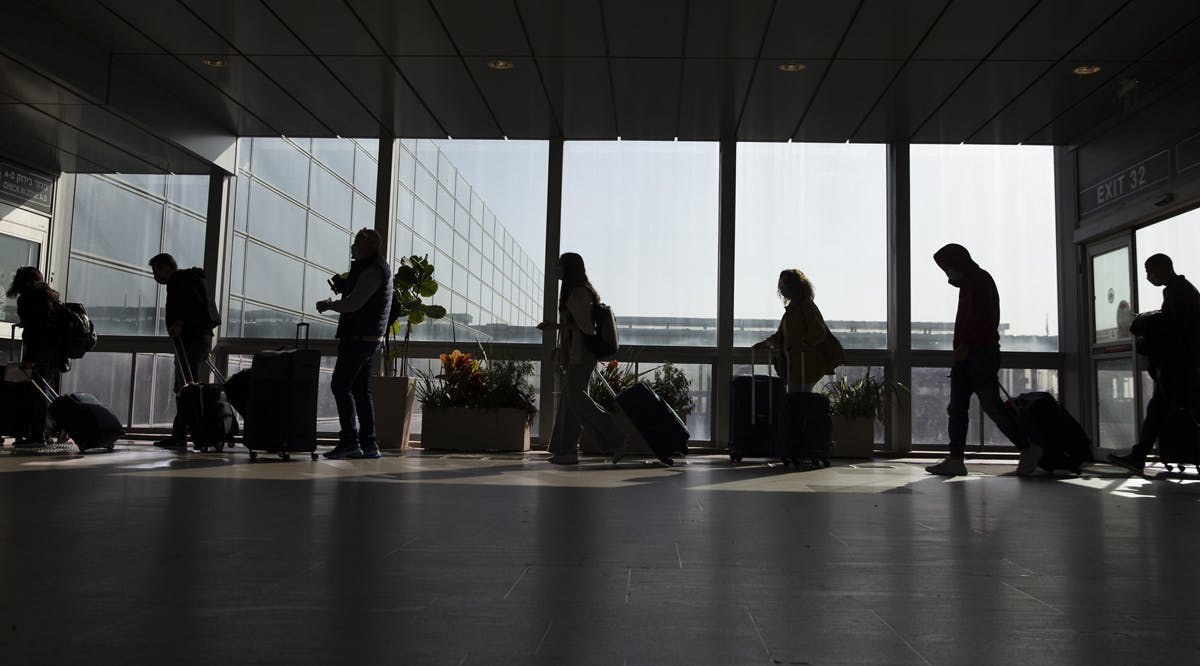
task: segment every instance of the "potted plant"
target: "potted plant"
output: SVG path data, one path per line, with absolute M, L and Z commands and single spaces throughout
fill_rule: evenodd
M 651 389 L 685 421 L 696 405 L 690 391 L 690 382 L 684 372 L 669 362 L 638 373 L 630 364 L 622 365 L 613 360 L 604 365 L 600 372 L 592 376 L 589 386 L 589 394 L 600 407 L 610 412 L 616 409 L 612 396 L 631 386 L 647 374 L 653 373 L 652 378 L 647 382 Z M 598 441 L 592 431 L 584 428 L 580 440 L 580 449 L 586 453 L 605 453 L 607 448 L 603 442 Z M 629 452 L 650 453 L 650 449 L 638 440 L 630 445 Z M 606 382 L 612 388 L 611 392 L 603 387 L 601 381 Z
M 384 449 L 401 449 L 408 446 L 415 395 L 415 382 L 409 375 L 408 351 L 412 328 L 428 320 L 440 319 L 446 316 L 445 308 L 438 305 L 428 305 L 422 301 L 438 292 L 439 284 L 433 277 L 434 269 L 426 256 L 414 255 L 403 259 L 393 279 L 392 322 L 388 330 L 383 375 L 374 379 L 372 389 L 377 407 L 376 414 L 376 429 L 380 447 Z M 390 342 L 392 337 L 399 334 L 402 326 L 404 333 L 402 350 L 392 350 Z M 399 374 L 395 375 L 395 362 L 398 356 L 400 360 Z
M 850 381 L 843 372 L 839 372 L 833 381 L 825 387 L 824 392 L 829 399 L 833 421 L 834 457 L 872 458 L 874 452 L 875 423 L 884 417 L 892 394 L 897 390 L 907 390 L 905 386 L 892 382 L 886 382 L 871 375 L 868 369 L 859 380 Z
M 529 451 L 531 418 L 536 412 L 534 388 L 529 380 L 535 370 L 532 361 L 489 360 L 485 355 L 483 362 L 456 349 L 440 356 L 441 372 L 436 374 L 418 371 L 416 394 L 422 405 L 422 447 L 426 449 Z

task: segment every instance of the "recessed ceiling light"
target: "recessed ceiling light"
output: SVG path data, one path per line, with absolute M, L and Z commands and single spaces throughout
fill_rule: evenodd
M 806 65 L 802 63 L 780 63 L 778 66 L 778 70 L 782 72 L 799 72 L 806 69 Z
M 1076 74 L 1083 76 L 1092 75 L 1101 71 L 1101 67 L 1096 65 L 1083 65 L 1075 67 L 1072 71 Z
M 228 66 L 228 61 L 225 57 L 215 56 L 206 56 L 201 59 L 202 63 L 208 66 L 216 68 L 224 68 Z
M 509 70 L 513 69 L 514 65 L 511 61 L 503 59 L 492 59 L 487 62 L 488 67 L 494 70 Z

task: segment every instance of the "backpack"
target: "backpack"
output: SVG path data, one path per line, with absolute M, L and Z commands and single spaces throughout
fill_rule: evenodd
M 81 358 L 95 347 L 98 337 L 83 305 L 76 303 L 63 303 L 59 310 L 60 316 L 59 329 L 62 345 L 62 351 L 68 359 L 77 359 Z
M 592 316 L 595 327 L 595 334 L 583 334 L 583 345 L 598 358 L 596 360 L 605 361 L 613 359 L 619 349 L 619 340 L 614 313 L 608 305 L 601 302 L 597 302 L 593 305 Z

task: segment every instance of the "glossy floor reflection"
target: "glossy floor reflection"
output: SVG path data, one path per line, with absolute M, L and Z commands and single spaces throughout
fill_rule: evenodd
M 763 465 L 731 466 L 721 457 L 693 458 L 673 469 L 633 460 L 616 468 L 594 459 L 574 468 L 551 467 L 542 456 L 415 455 L 360 461 L 249 462 L 245 453 L 175 456 L 144 446 L 122 445 L 116 453 L 90 456 L 18 455 L 0 448 L 0 663 L 210 663 L 415 664 L 535 663 L 608 664 L 1094 664 L 1195 663 L 1200 656 L 1200 543 L 1194 533 L 1200 511 L 1200 479 L 1130 479 L 1100 465 L 1081 478 L 1018 479 L 1002 464 L 973 464 L 973 476 L 950 480 L 926 476 L 917 461 L 877 461 L 802 473 Z

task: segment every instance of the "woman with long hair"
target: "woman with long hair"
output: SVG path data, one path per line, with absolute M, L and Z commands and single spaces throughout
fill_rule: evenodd
M 23 352 L 21 366 L 24 371 L 33 373 L 33 381 L 40 382 L 43 387 L 47 384 L 57 390 L 59 386 L 60 373 L 69 367 L 53 320 L 57 309 L 61 307 L 58 293 L 47 284 L 40 270 L 32 265 L 17 269 L 6 293 L 9 298 L 16 297 L 19 324 L 22 328 Z M 17 447 L 39 447 L 44 445 L 48 406 L 41 396 L 35 396 L 31 413 L 28 432 L 20 435 L 13 445 Z
M 815 291 L 811 282 L 803 272 L 795 268 L 783 270 L 779 276 L 777 286 L 778 292 L 785 304 L 785 311 L 777 331 L 766 339 L 754 345 L 753 349 L 778 348 L 781 353 L 784 367 L 779 372 L 786 375 L 788 392 L 808 392 L 820 378 L 832 371 L 827 360 L 817 349 L 829 333 L 823 317 L 815 303 Z
M 561 391 L 554 431 L 550 441 L 551 464 L 576 464 L 578 460 L 578 442 L 583 427 L 590 428 L 598 434 L 601 441 L 608 442 L 612 450 L 614 463 L 620 459 L 628 445 L 628 437 L 616 423 L 615 417 L 598 406 L 586 392 L 596 364 L 596 358 L 585 342 L 585 335 L 594 335 L 593 307 L 600 302 L 599 295 L 588 279 L 583 258 L 577 253 L 563 253 L 554 268 L 561 283 L 558 307 L 558 322 L 545 322 L 538 324 L 538 330 L 554 330 L 559 332 L 556 354 L 562 377 Z

